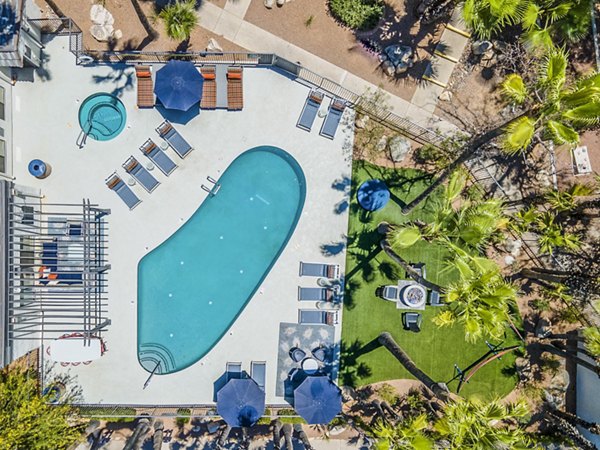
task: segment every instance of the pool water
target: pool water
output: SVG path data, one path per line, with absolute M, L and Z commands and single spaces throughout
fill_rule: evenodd
M 106 141 L 115 138 L 124 128 L 126 121 L 126 111 L 122 102 L 114 95 L 107 93 L 96 93 L 86 98 L 81 105 L 79 111 L 79 123 L 82 130 L 90 137 L 99 141 Z
M 206 198 L 190 219 L 161 245 L 142 258 L 138 267 L 138 356 L 140 363 L 147 371 L 162 374 L 172 373 L 190 366 L 205 356 L 227 331 L 252 297 L 280 255 L 294 231 L 304 204 L 306 188 L 304 175 L 299 165 L 289 154 L 278 148 L 263 146 L 247 151 L 234 160 L 217 182 L 222 186 L 215 196 Z M 264 324 L 256 323 L 257 330 Z

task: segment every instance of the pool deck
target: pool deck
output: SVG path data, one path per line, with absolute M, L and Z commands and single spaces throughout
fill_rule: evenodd
M 242 362 L 243 370 L 250 372 L 250 361 L 267 361 L 266 403 L 281 404 L 284 399 L 275 395 L 280 322 L 297 322 L 299 308 L 306 309 L 307 302 L 297 302 L 298 286 L 317 286 L 317 278 L 299 278 L 299 261 L 338 263 L 344 270 L 347 226 L 347 190 L 351 169 L 352 131 L 343 121 L 333 141 L 318 135 L 323 119 L 318 117 L 310 134 L 295 126 L 310 88 L 268 69 L 244 69 L 244 108 L 242 112 L 203 111 L 184 125 L 175 123 L 175 127 L 196 149 L 183 161 L 170 150 L 166 151 L 180 167 L 167 178 L 157 170 L 152 171 L 162 184 L 150 195 L 137 184 L 132 188 L 143 202 L 130 212 L 117 195 L 106 187 L 104 180 L 115 170 L 128 181 L 121 164 L 131 155 L 146 163 L 138 148 L 149 137 L 161 142 L 154 128 L 164 120 L 158 109 L 138 110 L 135 105 L 135 80 L 133 68 L 122 66 L 76 67 L 73 55 L 68 52 L 68 37 L 56 37 L 45 46 L 48 58 L 42 78 L 35 72 L 35 82 L 19 81 L 12 92 L 14 137 L 13 174 L 17 183 L 41 189 L 47 202 L 80 202 L 84 197 L 112 211 L 109 217 L 108 260 L 112 267 L 108 274 L 109 316 L 113 323 L 103 335 L 109 351 L 92 365 L 62 368 L 57 364 L 54 370 L 69 371 L 81 385 L 85 403 L 170 405 L 211 403 L 214 395 L 213 383 L 222 376 L 228 361 Z M 196 210 L 207 195 L 201 188 L 208 175 L 216 179 L 240 153 L 259 145 L 276 145 L 294 156 L 303 169 L 307 180 L 306 202 L 295 233 L 254 297 L 227 333 L 207 356 L 189 368 L 171 375 L 155 376 L 146 390 L 141 389 L 149 375 L 137 362 L 137 265 L 140 259 L 175 232 Z M 80 131 L 77 116 L 79 105 L 89 94 L 116 91 L 128 110 L 127 126 L 118 137 L 108 143 L 89 140 L 82 150 L 75 145 Z M 27 163 L 36 157 L 51 164 L 52 173 L 46 180 L 38 180 L 27 174 Z M 334 338 L 339 341 L 341 328 L 337 325 Z M 354 112 L 347 109 L 345 119 Z

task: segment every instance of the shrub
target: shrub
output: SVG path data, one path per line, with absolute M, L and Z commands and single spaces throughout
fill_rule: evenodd
M 373 28 L 378 22 L 382 16 L 384 11 L 383 3 L 379 0 L 329 0 L 329 7 L 333 16 L 343 24 L 353 29 L 363 30 Z
M 182 427 L 186 425 L 190 420 L 191 410 L 187 408 L 179 408 L 177 411 L 178 418 L 177 416 L 176 421 L 177 426 L 181 428 Z
M 198 18 L 195 9 L 195 1 L 191 0 L 181 1 L 179 0 L 174 3 L 167 5 L 158 15 L 164 22 L 167 35 L 172 39 L 181 41 L 188 40 L 190 37 L 191 33 L 198 23 Z

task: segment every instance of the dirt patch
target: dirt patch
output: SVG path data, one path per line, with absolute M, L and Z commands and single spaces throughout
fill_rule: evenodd
M 291 1 L 280 8 L 266 9 L 261 0 L 257 0 L 252 2 L 245 16 L 245 20 L 290 42 L 376 85 L 380 85 L 385 90 L 406 100 L 411 99 L 441 33 L 443 27 L 439 25 L 421 26 L 413 15 L 415 0 L 392 0 L 388 3 L 384 20 L 371 32 L 356 33 L 340 25 L 329 15 L 326 0 L 303 0 Z M 383 73 L 376 52 L 368 48 L 374 43 L 383 48 L 391 43 L 411 46 L 418 56 L 418 60 L 410 70 L 396 79 L 392 79 Z
M 575 183 L 584 184 L 594 182 L 596 174 L 600 173 L 600 145 L 600 131 L 594 130 L 584 132 L 580 134 L 580 145 L 587 145 L 592 170 L 592 174 L 582 175 L 575 175 L 574 166 L 573 153 L 569 146 L 564 145 L 556 148 L 555 154 L 556 162 L 556 169 L 559 186 L 562 190 Z
M 219 45 L 227 52 L 240 51 L 246 51 L 243 48 L 199 26 L 195 28 L 187 46 L 183 47 L 180 42 L 174 41 L 166 35 L 162 21 L 156 17 L 155 2 L 150 0 L 139 1 L 138 5 L 148 21 L 148 25 L 156 32 L 158 36 L 151 36 L 140 20 L 131 0 L 105 0 L 104 6 L 114 17 L 114 30 L 121 30 L 123 37 L 112 43 L 99 42 L 90 35 L 89 30 L 91 26 L 90 11 L 93 4 L 99 3 L 95 0 L 54 0 L 55 4 L 64 15 L 73 19 L 83 32 L 83 45 L 85 49 L 98 50 L 128 50 L 132 49 L 148 51 L 173 51 L 177 50 L 204 51 L 211 38 L 216 39 Z M 60 15 L 44 0 L 36 0 L 44 17 L 56 17 Z M 225 3 L 226 0 L 214 0 L 215 4 Z

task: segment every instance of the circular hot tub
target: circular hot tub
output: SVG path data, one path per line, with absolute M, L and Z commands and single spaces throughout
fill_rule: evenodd
M 426 291 L 424 287 L 419 285 L 409 285 L 402 289 L 401 296 L 401 300 L 407 307 L 414 308 L 420 308 L 424 306 L 426 302 Z
M 124 128 L 126 121 L 126 109 L 122 102 L 114 95 L 107 93 L 96 93 L 86 98 L 81 105 L 79 112 L 79 123 L 82 130 L 91 138 L 100 141 L 107 141 L 112 139 L 119 135 Z

